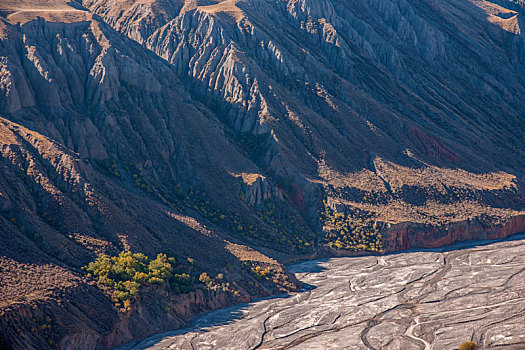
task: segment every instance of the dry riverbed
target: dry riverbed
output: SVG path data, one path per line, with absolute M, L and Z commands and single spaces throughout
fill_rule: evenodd
M 483 349 L 525 349 L 525 235 L 521 234 L 500 242 L 471 242 L 443 249 L 401 253 L 389 255 L 334 259 L 304 262 L 290 267 L 305 286 L 305 291 L 258 301 L 212 312 L 195 319 L 189 328 L 155 336 L 135 345 L 127 345 L 126 349 L 357 349 L 455 350 L 462 341 L 473 340 L 481 344 Z

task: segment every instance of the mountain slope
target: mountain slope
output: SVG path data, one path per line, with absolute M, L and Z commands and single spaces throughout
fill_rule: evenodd
M 186 2 L 177 15 L 170 20 L 167 11 L 143 31 L 154 32 L 148 37 L 132 37 L 172 64 L 194 95 L 222 115 L 225 125 L 238 134 L 253 134 L 262 139 L 262 154 L 253 159 L 277 184 L 290 184 L 291 196 L 302 200 L 293 204 L 307 219 L 316 215 L 307 209 L 320 201 L 310 196 L 321 184 L 328 205 L 357 221 L 363 214 L 371 220 L 389 224 L 408 222 L 440 224 L 490 217 L 488 225 L 496 225 L 523 213 L 523 130 L 525 112 L 519 98 L 524 94 L 523 66 L 522 8 L 510 2 L 495 3 L 475 1 L 441 2 L 376 1 L 349 5 L 347 1 L 255 1 Z M 115 3 L 109 1 L 84 1 L 84 5 L 110 23 L 120 21 L 116 28 L 126 33 L 143 30 L 143 23 L 123 21 L 112 16 Z M 165 2 L 156 2 L 152 8 L 167 6 Z M 146 15 L 138 11 L 135 15 L 140 18 Z
M 299 288 L 297 282 L 280 263 L 304 257 L 390 251 L 447 244 L 458 240 L 501 237 L 525 230 L 524 163 L 525 105 L 523 10 L 519 2 L 378 0 L 351 2 L 344 0 L 248 0 L 34 1 L 25 0 L 0 3 L 0 236 L 0 315 L 0 344 L 15 348 L 105 348 L 177 326 L 196 313 L 251 298 Z M 178 268 L 194 277 L 197 290 L 180 295 L 151 284 L 144 287 L 128 309 L 120 312 L 113 293 L 80 269 L 104 254 L 115 256 L 123 251 L 142 252 L 152 259 L 160 253 L 174 257 Z M 205 271 L 214 283 L 198 276 Z
M 2 217 L 1 275 L 2 339 L 7 345 L 17 348 L 74 347 L 108 347 L 167 328 L 183 324 L 184 320 L 197 313 L 248 298 L 296 288 L 295 281 L 277 262 L 245 246 L 234 243 L 229 235 L 218 228 L 208 227 L 212 217 L 202 217 L 215 207 L 209 201 L 226 196 L 235 186 L 240 193 L 242 176 L 258 169 L 225 141 L 215 117 L 204 107 L 190 99 L 169 66 L 101 23 L 91 20 L 69 23 L 55 23 L 39 20 L 26 23 L 22 30 L 4 21 L 2 46 L 5 92 L 2 108 L 10 119 L 1 119 L 2 181 L 0 198 Z M 181 266 L 197 275 L 204 271 L 213 276 L 222 272 L 233 286 L 231 293 L 212 290 L 198 291 L 186 297 L 162 298 L 162 291 L 151 290 L 143 302 L 138 300 L 131 314 L 122 314 L 80 269 L 101 254 L 113 255 L 124 250 L 142 252 L 150 256 L 162 253 L 175 257 Z M 250 266 L 268 267 L 274 271 L 272 280 L 257 281 L 250 273 Z M 232 212 L 214 210 L 210 215 L 221 216 Z M 207 197 L 203 189 L 213 188 L 213 196 Z M 171 304 L 178 305 L 170 313 L 163 310 Z M 223 220 L 232 225 L 238 218 L 228 217 Z M 92 308 L 101 310 L 102 314 L 93 314 Z

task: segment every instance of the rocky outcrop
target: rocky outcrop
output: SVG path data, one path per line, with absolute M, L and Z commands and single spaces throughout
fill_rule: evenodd
M 111 333 L 101 335 L 89 330 L 84 330 L 63 336 L 58 347 L 65 349 L 71 349 L 94 348 L 92 347 L 103 349 L 115 347 L 137 339 L 141 339 L 151 335 L 184 326 L 190 318 L 202 313 L 228 306 L 234 303 L 250 301 L 250 296 L 238 297 L 225 293 L 213 291 L 198 291 L 179 296 L 166 300 L 165 296 L 159 295 L 154 298 L 150 296 L 144 297 L 145 302 L 139 302 L 139 306 L 130 313 L 126 314 L 120 314 L 117 322 L 111 329 Z
M 488 240 L 501 239 L 517 233 L 525 232 L 525 216 L 516 216 L 503 223 L 494 225 L 489 223 L 484 223 L 477 220 L 462 222 L 458 222 L 441 226 L 432 226 L 410 223 L 405 223 L 394 225 L 387 229 L 383 234 L 386 252 L 394 252 L 419 248 L 433 248 L 445 246 L 458 242 L 472 240 Z
M 251 205 L 256 206 L 262 203 L 267 200 L 273 201 L 278 200 L 284 200 L 282 192 L 273 185 L 263 176 L 259 174 L 247 174 L 247 176 L 243 176 L 242 190 L 243 196 L 246 202 Z

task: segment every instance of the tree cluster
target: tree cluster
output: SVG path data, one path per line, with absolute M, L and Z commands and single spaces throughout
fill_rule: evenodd
M 339 249 L 346 249 L 360 251 L 383 252 L 383 243 L 380 231 L 382 227 L 380 223 L 376 222 L 370 218 L 357 211 L 353 213 L 339 213 L 332 210 L 325 200 L 323 203 L 323 209 L 320 214 L 325 226 L 325 233 L 324 242 L 330 246 Z
M 175 258 L 167 257 L 166 254 L 158 254 L 154 260 L 141 253 L 133 253 L 128 251 L 112 257 L 105 255 L 99 257 L 84 268 L 88 273 L 96 278 L 98 283 L 112 291 L 114 301 L 117 307 L 122 306 L 124 312 L 130 308 L 132 299 L 137 296 L 142 287 L 149 285 L 162 285 L 169 289 L 170 292 L 175 294 L 186 293 L 194 290 L 198 287 L 192 277 L 187 273 L 176 269 L 177 263 Z

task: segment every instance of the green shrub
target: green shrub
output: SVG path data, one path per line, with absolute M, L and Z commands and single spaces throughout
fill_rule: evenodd
M 124 304 L 124 309 L 129 309 L 130 300 L 138 295 L 142 286 L 149 285 L 163 285 L 167 287 L 169 291 L 176 294 L 188 292 L 197 289 L 193 279 L 189 274 L 175 271 L 177 261 L 173 258 L 169 258 L 164 254 L 158 254 L 156 258 L 151 260 L 142 253 L 135 253 L 129 252 L 122 252 L 117 256 L 111 257 L 107 255 L 102 255 L 88 265 L 85 270 L 96 278 L 99 284 L 106 287 L 112 291 L 115 303 L 118 305 Z
M 380 232 L 384 224 L 374 221 L 365 213 L 357 209 L 344 214 L 335 212 L 330 208 L 326 201 L 323 201 L 324 207 L 320 213 L 321 218 L 327 227 L 324 242 L 333 248 L 342 249 L 347 249 L 357 251 L 383 252 L 383 241 Z
M 258 265 L 250 268 L 250 272 L 256 279 L 261 280 L 270 277 L 272 273 L 270 267 L 262 268 Z
M 212 281 L 211 277 L 205 272 L 203 272 L 199 277 L 199 281 L 204 284 L 207 285 L 209 285 Z

